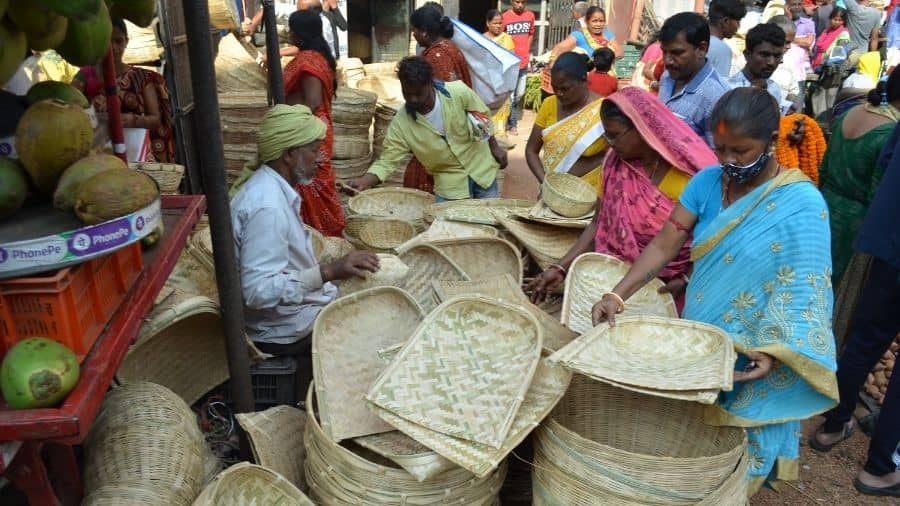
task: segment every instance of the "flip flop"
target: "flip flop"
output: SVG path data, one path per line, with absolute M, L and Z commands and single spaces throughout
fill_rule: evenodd
M 853 421 L 851 420 L 844 424 L 842 431 L 841 437 L 832 443 L 830 444 L 826 444 L 820 443 L 815 436 L 823 432 L 824 424 L 818 428 L 814 434 L 809 438 L 808 443 L 811 448 L 820 452 L 828 452 L 837 445 L 853 435 L 854 431 Z
M 887 487 L 875 487 L 869 486 L 863 483 L 857 477 L 854 481 L 854 486 L 859 492 L 863 494 L 875 496 L 896 497 L 900 497 L 900 483 Z

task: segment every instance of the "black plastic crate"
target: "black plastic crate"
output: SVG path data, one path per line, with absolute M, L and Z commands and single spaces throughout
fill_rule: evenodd
M 296 384 L 297 362 L 295 358 L 288 356 L 276 356 L 251 367 L 251 382 L 256 410 L 261 411 L 277 405 L 293 405 L 297 402 L 296 391 Z M 226 402 L 231 402 L 230 383 L 225 383 L 224 393 Z

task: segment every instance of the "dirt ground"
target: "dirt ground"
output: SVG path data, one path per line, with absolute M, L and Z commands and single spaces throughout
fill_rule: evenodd
M 859 494 L 853 486 L 853 479 L 865 461 L 869 438 L 858 430 L 851 438 L 826 454 L 821 454 L 810 449 L 806 444 L 807 439 L 821 423 L 821 416 L 803 423 L 804 434 L 801 444 L 801 458 L 800 481 L 789 484 L 780 494 L 770 490 L 760 491 L 751 501 L 751 506 L 760 506 L 826 504 L 836 506 L 900 505 L 900 499 L 878 498 Z M 518 127 L 518 136 L 508 136 L 517 145 L 509 154 L 509 160 L 502 196 L 510 198 L 536 199 L 538 191 L 537 182 L 525 163 L 524 148 L 533 124 L 534 114 L 531 110 L 526 112 Z

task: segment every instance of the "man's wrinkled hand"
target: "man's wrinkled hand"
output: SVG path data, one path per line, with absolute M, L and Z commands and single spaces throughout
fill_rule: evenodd
M 379 271 L 379 260 L 376 254 L 368 251 L 352 251 L 343 257 L 333 262 L 327 266 L 327 270 L 330 274 L 326 281 L 347 279 L 353 277 L 365 278 L 368 273 L 373 273 Z

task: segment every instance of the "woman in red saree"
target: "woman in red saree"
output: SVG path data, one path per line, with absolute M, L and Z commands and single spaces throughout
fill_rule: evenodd
M 716 163 L 716 157 L 707 144 L 651 94 L 636 87 L 627 87 L 607 97 L 601 105 L 601 116 L 608 144 L 612 148 L 604 161 L 602 191 L 593 220 L 573 247 L 560 262 L 541 273 L 530 285 L 533 300 L 542 300 L 562 281 L 571 263 L 583 253 L 598 252 L 614 256 L 628 263 L 634 262 L 667 221 L 689 179 L 703 167 Z M 690 247 L 689 242 L 660 274 L 666 290 L 675 296 L 680 308 L 690 269 Z
M 472 87 L 472 81 L 469 67 L 462 53 L 451 40 L 454 29 L 451 21 L 432 6 L 426 5 L 413 12 L 410 19 L 413 35 L 419 45 L 424 48 L 420 56 L 432 66 L 435 79 L 447 82 L 459 80 L 463 81 L 467 86 Z M 433 179 L 418 160 L 414 158 L 408 163 L 404 177 L 404 186 L 433 193 Z
M 337 85 L 335 75 L 336 62 L 322 34 L 322 25 L 320 16 L 311 10 L 296 11 L 288 18 L 292 41 L 301 51 L 284 68 L 284 84 L 286 101 L 289 105 L 302 104 L 308 106 L 326 125 L 326 137 L 321 144 L 319 167 L 313 182 L 296 188 L 302 199 L 301 212 L 303 222 L 327 236 L 341 237 L 345 225 L 345 221 L 335 183 L 335 176 L 332 166 L 332 154 L 334 138 L 331 116 L 331 106 Z

